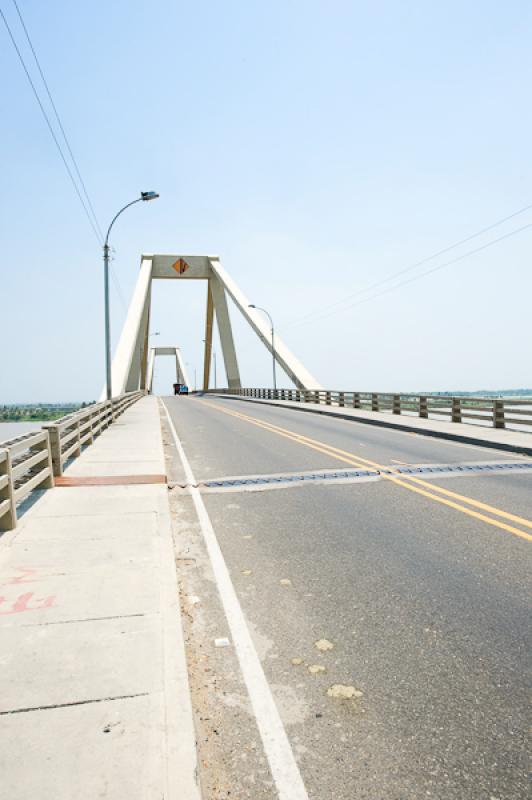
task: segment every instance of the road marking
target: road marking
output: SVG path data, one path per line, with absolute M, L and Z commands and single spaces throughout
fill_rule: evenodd
M 532 521 L 510 513 L 469 497 L 465 496 L 423 480 L 414 476 L 405 475 L 400 473 L 395 473 L 400 479 L 412 482 L 424 487 L 432 492 L 436 492 L 468 504 L 480 509 L 530 528 L 532 529 Z M 388 469 L 385 465 L 373 461 L 328 444 L 319 442 L 324 447 L 331 453 L 337 453 L 348 457 L 355 458 L 361 463 L 357 463 L 356 466 L 368 465 L 380 471 Z M 309 437 L 294 433 L 298 438 L 311 443 L 317 443 L 317 441 Z M 287 432 L 287 429 L 281 428 L 272 423 L 265 423 L 273 430 L 279 427 L 279 431 Z M 248 421 L 254 420 L 254 417 L 249 417 Z M 388 477 L 393 480 L 390 476 L 382 475 L 384 478 Z
M 455 502 L 457 500 L 497 516 L 517 523 L 532 529 L 532 521 L 526 519 L 460 494 L 451 491 L 411 476 L 404 476 L 399 473 L 387 474 L 381 472 L 381 477 L 395 484 L 447 506 L 513 534 L 528 541 L 532 541 L 532 536 L 526 532 Z M 323 452 L 332 457 L 357 467 L 369 465 L 379 470 L 386 470 L 385 466 L 306 436 L 239 412 L 221 408 L 217 405 L 203 399 L 201 402 L 220 412 L 243 420 L 316 450 Z M 441 497 L 436 492 L 445 496 Z
M 181 460 L 200 525 L 224 610 L 265 751 L 280 800 L 308 800 L 308 795 L 284 727 L 246 623 L 245 618 L 209 516 L 187 457 L 165 403 L 161 400 L 175 445 Z

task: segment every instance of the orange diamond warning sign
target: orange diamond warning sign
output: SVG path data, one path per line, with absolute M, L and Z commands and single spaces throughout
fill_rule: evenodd
M 172 263 L 172 268 L 180 275 L 184 274 L 189 268 L 189 266 L 185 260 L 180 257 L 173 265 Z

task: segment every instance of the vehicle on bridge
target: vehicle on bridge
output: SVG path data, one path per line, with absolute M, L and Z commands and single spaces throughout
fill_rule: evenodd
M 186 384 L 180 383 L 174 383 L 173 385 L 174 391 L 174 395 L 188 395 L 189 391 L 188 387 Z

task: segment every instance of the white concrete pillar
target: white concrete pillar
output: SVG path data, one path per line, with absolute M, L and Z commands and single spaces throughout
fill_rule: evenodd
M 138 388 L 140 377 L 140 350 L 144 335 L 139 339 L 143 322 L 146 324 L 148 311 L 152 269 L 152 260 L 145 256 L 142 261 L 138 279 L 129 308 L 128 313 L 112 363 L 112 390 L 113 396 L 117 396 L 127 391 L 127 386 L 135 384 L 136 378 L 136 388 Z M 105 389 L 101 393 L 100 400 L 105 400 Z
M 218 277 L 213 274 L 213 277 L 209 279 L 213 298 L 215 312 L 220 338 L 224 360 L 225 370 L 229 389 L 237 389 L 241 388 L 240 377 L 231 323 L 224 286 Z
M 246 320 L 270 353 L 272 353 L 271 334 L 270 327 L 259 310 L 249 308 L 249 301 L 223 268 L 218 258 L 214 257 L 209 257 L 212 270 L 221 282 Z M 276 333 L 275 338 L 275 355 L 276 361 L 298 389 L 321 389 L 321 386 L 314 377 L 298 360 L 284 344 Z

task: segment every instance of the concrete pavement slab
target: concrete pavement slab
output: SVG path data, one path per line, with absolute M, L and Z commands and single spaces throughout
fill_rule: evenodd
M 58 517 L 73 516 L 80 517 L 123 512 L 128 514 L 145 512 L 150 511 L 157 512 L 161 499 L 166 496 L 166 490 L 164 486 L 138 484 L 129 486 L 77 487 L 59 487 L 50 492 L 46 492 L 39 502 L 32 509 L 32 517 Z
M 160 628 L 160 620 L 151 616 L 77 622 L 73 624 L 65 624 L 9 627 L 2 629 L 2 656 L 0 662 L 0 682 L 2 689 L 0 700 L 0 713 L 94 701 L 115 697 L 128 697 L 162 690 L 162 674 Z
M 56 800 L 63 797 L 72 800 L 94 800 L 101 797 L 111 800 L 161 800 L 160 776 L 164 768 L 164 735 L 158 722 L 163 710 L 161 694 L 11 715 L 2 718 L 0 726 L 0 749 L 1 797 L 11 800 Z M 14 758 L 17 754 L 24 759 L 24 764 Z M 20 742 L 20 751 L 14 744 Z
M 19 544 L 26 543 L 60 541 L 67 543 L 99 540 L 123 542 L 133 539 L 148 541 L 157 529 L 157 514 L 154 508 L 133 513 L 129 510 L 121 514 L 100 509 L 100 503 L 96 509 L 93 505 L 92 513 L 81 516 L 76 514 L 60 515 L 60 508 L 55 507 L 55 513 L 46 514 L 46 506 L 35 507 L 34 513 L 23 517 L 23 526 L 16 530 L 10 540 Z M 78 491 L 70 488 L 56 490 L 60 492 Z M 10 547 L 10 541 L 6 542 L 5 548 Z M 4 548 L 0 548 L 0 553 L 5 553 Z M 25 536 L 21 535 L 23 529 Z
M 10 626 L 29 625 L 47 625 L 52 623 L 158 613 L 160 598 L 158 583 L 158 564 L 149 564 L 139 568 L 117 563 L 91 568 L 87 571 L 69 569 L 68 564 L 57 567 L 43 563 L 33 562 L 34 566 L 27 568 L 19 566 L 11 570 L 6 577 L 0 576 L 0 629 Z
M 114 572 L 115 565 L 138 567 L 155 565 L 159 556 L 159 541 L 157 537 L 121 535 L 121 537 L 105 538 L 76 538 L 76 552 L 79 557 L 78 562 L 72 565 L 70 574 L 77 574 L 104 567 Z M 69 535 L 62 538 L 54 537 L 20 541 L 14 540 L 9 548 L 0 549 L 0 587 L 4 582 L 3 562 L 8 554 L 13 557 L 9 560 L 17 571 L 15 578 L 8 574 L 8 580 L 12 581 L 18 577 L 21 570 L 31 570 L 44 567 L 47 574 L 64 574 L 66 565 L 72 560 L 72 530 Z M 12 571 L 11 564 L 8 571 Z

